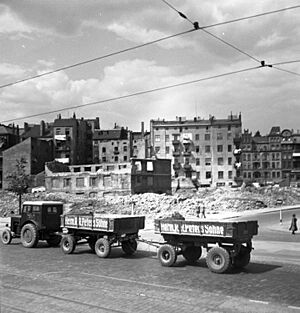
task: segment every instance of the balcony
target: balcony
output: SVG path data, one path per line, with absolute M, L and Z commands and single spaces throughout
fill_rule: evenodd
M 116 155 L 120 154 L 120 151 L 116 150 L 114 150 L 114 154 Z
M 173 164 L 173 168 L 176 172 L 177 171 L 181 169 L 181 164 L 178 162 L 177 162 Z
M 172 155 L 175 157 L 179 157 L 181 153 L 179 152 L 181 151 L 176 151 L 178 150 L 174 151 L 173 151 Z
M 184 157 L 190 157 L 191 155 L 191 151 L 184 151 L 183 154 Z
M 191 164 L 187 163 L 185 163 L 184 166 L 183 165 L 185 171 L 191 171 L 192 169 L 192 168 Z
M 174 145 L 179 145 L 180 144 L 180 140 L 176 139 L 175 138 L 172 142 L 173 145 L 176 146 Z

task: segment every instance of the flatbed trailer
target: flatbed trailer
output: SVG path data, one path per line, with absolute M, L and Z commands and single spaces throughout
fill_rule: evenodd
M 65 254 L 69 254 L 73 253 L 78 242 L 83 239 L 87 241 L 90 247 L 99 257 L 104 258 L 109 257 L 112 246 L 121 246 L 126 255 L 131 255 L 136 251 L 138 234 L 139 230 L 144 228 L 145 222 L 145 216 L 129 215 L 120 215 L 114 214 L 108 215 L 91 213 L 89 214 L 67 214 L 61 216 L 61 224 L 62 232 L 61 249 Z
M 207 250 L 206 263 L 208 267 L 212 272 L 219 273 L 223 273 L 227 271 L 232 267 L 241 268 L 247 265 L 250 261 L 250 256 L 252 249 L 252 237 L 258 233 L 258 222 L 254 220 L 248 221 L 242 221 L 228 220 L 224 221 L 194 220 L 175 220 L 171 218 L 169 219 L 157 219 L 154 221 L 155 233 L 161 234 L 166 242 L 158 248 L 158 258 L 163 266 L 172 266 L 176 261 L 178 255 L 182 255 L 189 262 L 196 262 L 201 256 L 203 247 Z

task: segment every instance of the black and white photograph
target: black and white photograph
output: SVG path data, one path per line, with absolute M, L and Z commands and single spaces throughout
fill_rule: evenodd
M 0 0 L 0 308 L 0 313 L 153 313 L 251 313 L 300 313 L 300 4 L 298 0 L 201 0 L 80 0 Z

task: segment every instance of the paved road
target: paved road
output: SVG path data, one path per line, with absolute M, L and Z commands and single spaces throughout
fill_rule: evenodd
M 153 250 L 142 244 L 139 251 L 132 257 L 125 257 L 120 248 L 115 248 L 110 259 L 100 259 L 90 251 L 87 245 L 79 246 L 73 255 L 64 255 L 59 248 L 50 248 L 42 242 L 37 249 L 27 249 L 22 247 L 17 239 L 14 244 L 7 246 L 0 245 L 1 261 L 1 289 L 2 295 L 1 312 L 115 312 L 162 312 L 166 313 L 185 312 L 300 312 L 299 284 L 300 278 L 300 265 L 266 262 L 262 259 L 256 259 L 243 270 L 222 275 L 211 273 L 207 268 L 203 258 L 193 266 L 189 266 L 180 256 L 175 267 L 165 268 L 160 265 Z

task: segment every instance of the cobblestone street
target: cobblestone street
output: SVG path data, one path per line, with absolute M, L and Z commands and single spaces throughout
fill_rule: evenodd
M 141 244 L 138 252 L 133 257 L 125 257 L 119 247 L 113 250 L 111 258 L 107 259 L 100 259 L 90 251 L 87 245 L 79 246 L 73 255 L 64 255 L 59 248 L 49 248 L 46 244 L 40 243 L 38 249 L 24 249 L 16 240 L 14 244 L 6 246 L 1 245 L 1 264 L 2 296 L 1 312 L 165 312 L 299 312 L 300 302 L 299 295 L 300 267 L 294 264 L 281 264 L 270 262 L 265 262 L 257 257 L 242 271 L 220 275 L 209 272 L 203 258 L 193 266 L 187 265 L 183 258 L 179 257 L 175 267 L 168 268 L 162 267 L 157 259 L 153 249 L 147 250 L 146 245 Z

